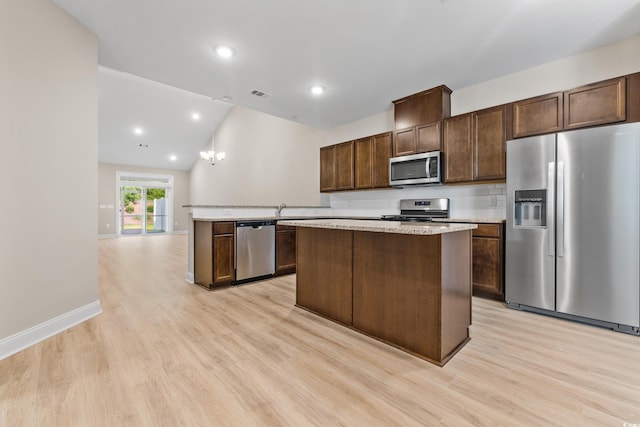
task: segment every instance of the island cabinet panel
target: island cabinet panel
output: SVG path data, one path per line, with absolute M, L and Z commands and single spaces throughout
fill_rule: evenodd
M 336 190 L 354 190 L 354 140 L 335 145 L 335 155 L 336 185 Z
M 434 360 L 440 360 L 440 331 L 439 324 L 441 315 L 440 264 L 440 235 L 432 236 L 424 236 L 363 232 L 356 232 L 354 236 L 353 326 L 358 330 Z M 380 262 L 387 258 L 389 253 L 394 253 L 393 262 Z
M 352 325 L 352 261 L 353 231 L 297 227 L 297 270 L 296 305 L 347 325 Z
M 511 104 L 511 116 L 512 120 L 511 127 L 513 133 L 512 137 L 517 138 L 534 135 L 559 132 L 563 129 L 563 92 L 558 92 L 518 101 Z
M 199 221 L 194 221 L 194 279 L 195 283 L 209 289 L 230 284 L 235 278 L 234 255 L 235 223 L 227 221 L 223 222 Z
M 327 192 L 336 190 L 336 180 L 335 157 L 336 145 L 320 148 L 320 192 Z
M 296 270 L 296 228 L 291 226 L 278 225 L 276 227 L 276 241 L 275 245 L 276 251 L 276 256 L 275 260 L 276 264 L 275 270 L 275 274 L 278 275 L 294 273 Z
M 626 119 L 626 77 L 618 78 L 587 85 L 567 91 L 564 95 L 565 102 L 564 111 L 564 123 L 565 129 L 574 129 L 623 121 Z
M 466 114 L 449 118 L 443 121 L 443 139 L 444 157 L 443 161 L 444 179 L 446 183 L 472 181 L 473 177 L 473 170 L 472 166 L 473 160 L 472 137 L 472 113 Z
M 209 288 L 213 283 L 213 229 L 212 222 L 208 221 L 194 221 L 194 280 L 196 284 Z

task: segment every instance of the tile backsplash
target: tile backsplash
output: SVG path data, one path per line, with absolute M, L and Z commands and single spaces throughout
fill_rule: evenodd
M 392 214 L 399 213 L 399 201 L 403 199 L 426 198 L 450 198 L 451 217 L 506 218 L 506 183 L 494 184 L 417 187 L 398 189 L 373 190 L 352 192 L 336 192 L 330 194 L 330 206 L 333 214 L 342 215 L 368 216 L 382 214 Z

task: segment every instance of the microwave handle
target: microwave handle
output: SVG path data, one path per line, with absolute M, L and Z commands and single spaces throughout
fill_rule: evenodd
M 427 178 L 431 178 L 430 171 L 430 164 L 431 158 L 429 157 L 427 157 L 425 163 L 426 172 L 425 175 Z

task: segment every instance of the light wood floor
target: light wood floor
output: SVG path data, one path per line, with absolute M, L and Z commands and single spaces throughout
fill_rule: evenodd
M 443 369 L 294 307 L 295 275 L 211 292 L 185 282 L 187 236 L 156 236 L 100 240 L 99 280 L 103 314 L 72 329 L 0 362 L 0 426 L 207 426 L 211 425 L 270 426 L 502 425 L 509 426 L 622 426 L 626 423 L 640 423 L 640 339 L 607 330 L 507 309 L 495 302 L 473 298 L 472 340 Z

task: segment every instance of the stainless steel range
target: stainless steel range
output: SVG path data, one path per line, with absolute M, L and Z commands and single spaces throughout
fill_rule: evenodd
M 450 210 L 449 198 L 435 198 L 433 199 L 404 199 L 400 201 L 400 215 L 382 215 L 381 220 L 398 221 L 425 222 L 429 222 L 436 218 L 449 218 Z

